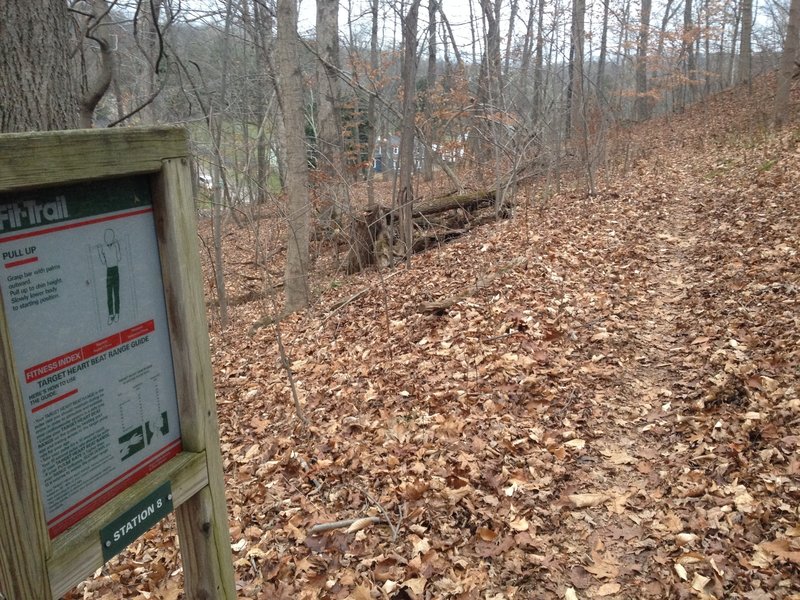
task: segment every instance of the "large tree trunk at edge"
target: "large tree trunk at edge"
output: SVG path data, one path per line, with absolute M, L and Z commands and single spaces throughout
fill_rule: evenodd
M 0 132 L 21 132 L 33 130 L 51 130 L 76 128 L 78 124 L 77 90 L 71 71 L 69 30 L 71 25 L 66 3 L 62 0 L 27 0 L 4 2 L 0 28 L 0 90 Z

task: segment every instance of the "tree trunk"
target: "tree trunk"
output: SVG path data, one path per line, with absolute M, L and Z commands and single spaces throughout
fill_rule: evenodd
M 268 116 L 267 112 L 270 101 L 275 90 L 274 84 L 275 78 L 269 58 L 273 48 L 273 15 L 263 7 L 259 0 L 253 0 L 253 21 L 254 37 L 259 65 L 265 75 L 265 83 L 257 92 L 257 103 L 256 114 L 263 120 L 259 128 L 256 151 L 257 155 L 257 165 L 258 205 L 266 202 L 268 196 L 270 173 L 270 140 L 273 136 L 264 125 L 267 121 Z
M 647 77 L 648 48 L 651 10 L 651 0 L 642 0 L 641 7 L 641 13 L 640 28 L 637 49 L 636 76 L 636 118 L 640 121 L 644 121 L 648 119 L 650 114 L 650 104 L 647 95 L 648 90 Z
M 737 2 L 734 6 L 734 20 L 730 54 L 727 69 L 724 75 L 720 73 L 722 81 L 722 87 L 728 87 L 734 84 L 738 79 L 738 68 L 736 72 L 736 79 L 734 79 L 734 67 L 737 63 L 738 58 L 736 53 L 737 51 L 737 42 L 740 42 L 740 34 L 739 29 L 741 22 L 742 14 L 741 16 L 742 8 Z M 720 54 L 721 60 L 724 55 L 722 47 L 721 48 Z
M 107 0 L 96 0 L 92 7 L 92 17 L 82 17 L 81 37 L 80 44 L 82 74 L 81 72 L 82 89 L 79 99 L 80 127 L 89 128 L 93 126 L 94 111 L 110 86 L 114 72 L 114 54 L 107 38 L 108 16 L 110 9 Z M 97 66 L 97 73 L 93 75 L 90 65 L 96 61 L 86 57 L 90 52 L 83 38 L 94 41 L 98 44 L 100 57 Z
M 686 106 L 692 100 L 696 67 L 694 51 L 694 38 L 695 34 L 692 14 L 693 4 L 692 0 L 685 0 L 684 7 L 683 36 L 683 46 L 682 51 L 684 62 L 684 73 L 686 81 L 682 87 L 682 93 L 678 109 L 683 110 Z
M 569 120 L 570 126 L 567 131 L 567 136 L 580 141 L 586 132 L 584 112 L 584 43 L 585 39 L 584 26 L 586 4 L 584 0 L 573 0 L 573 15 L 571 37 L 571 45 L 569 111 Z
M 599 97 L 604 97 L 604 90 L 605 68 L 607 53 L 608 24 L 609 18 L 609 6 L 610 0 L 603 0 L 603 15 L 601 37 L 597 70 L 597 81 L 596 85 Z
M 398 202 L 402 238 L 406 248 L 406 260 L 410 261 L 413 239 L 413 219 L 412 215 L 414 195 L 412 184 L 412 180 L 414 165 L 415 118 L 416 108 L 416 59 L 417 25 L 420 0 L 411 0 L 410 8 L 402 23 L 404 51 L 402 69 L 403 99 L 402 104 L 402 123 L 400 147 L 400 164 Z
M 317 65 L 317 147 L 318 153 L 316 169 L 320 172 L 321 187 L 320 192 L 325 204 L 334 206 L 335 218 L 339 219 L 340 207 L 349 207 L 348 188 L 345 178 L 346 174 L 346 162 L 343 150 L 342 133 L 342 123 L 340 117 L 340 84 L 337 71 L 340 67 L 338 33 L 338 0 L 316 0 L 316 31 L 317 51 L 321 60 Z
M 221 74 L 220 87 L 210 105 L 209 114 L 207 118 L 209 130 L 212 140 L 214 159 L 212 170 L 213 194 L 212 221 L 214 248 L 215 276 L 215 284 L 220 312 L 220 324 L 224 329 L 228 324 L 228 311 L 224 272 L 224 265 L 222 245 L 222 210 L 224 202 L 223 189 L 224 174 L 223 170 L 222 139 L 223 120 L 220 114 L 226 102 L 227 84 L 229 66 L 230 42 L 230 31 L 233 17 L 232 10 L 232 0 L 226 0 L 226 7 L 224 33 L 222 40 L 220 60 L 220 70 Z
M 532 112 L 532 122 L 536 125 L 542 121 L 542 109 L 544 101 L 543 78 L 543 61 L 544 39 L 544 0 L 538 0 L 538 9 L 537 32 L 536 45 L 534 61 L 534 76 L 533 80 L 534 94 Z
M 751 49 L 752 27 L 753 14 L 752 7 L 752 0 L 742 0 L 741 5 L 741 34 L 738 66 L 737 81 L 740 83 L 746 83 L 750 84 L 752 75 L 752 53 Z
M 425 147 L 424 155 L 423 172 L 426 181 L 431 181 L 433 178 L 433 166 L 434 160 L 432 155 L 433 151 L 431 146 L 434 140 L 432 108 L 435 95 L 437 50 L 436 46 L 436 28 L 437 24 L 436 15 L 438 8 L 436 0 L 429 0 L 429 10 L 428 14 L 429 18 L 428 31 L 428 60 L 426 82 L 426 102 L 429 108 L 427 112 L 429 126 L 427 131 L 428 141 Z
M 514 39 L 514 34 L 515 26 L 518 10 L 518 0 L 511 0 L 510 7 L 509 25 L 507 38 L 506 39 L 506 50 L 503 69 L 503 75 L 505 80 L 507 80 L 509 76 L 510 63 L 512 52 L 512 47 Z
M 785 124 L 789 117 L 791 83 L 795 68 L 795 62 L 798 52 L 798 35 L 800 31 L 800 0 L 791 0 L 786 36 L 778 74 L 777 89 L 775 99 L 775 124 L 780 127 Z
M 309 301 L 308 271 L 309 263 L 309 237 L 310 211 L 307 187 L 308 183 L 308 168 L 305 147 L 304 101 L 303 97 L 301 65 L 297 29 L 297 0 L 277 0 L 277 29 L 276 56 L 278 63 L 278 91 L 285 132 L 285 146 L 287 158 L 286 189 L 288 197 L 287 212 L 288 229 L 287 254 L 284 285 L 286 297 L 284 312 L 287 314 L 306 307 Z
M 370 94 L 368 99 L 367 120 L 367 129 L 370 167 L 367 174 L 367 181 L 368 209 L 376 205 L 374 187 L 375 171 L 373 163 L 377 148 L 383 150 L 377 138 L 376 113 L 376 100 L 374 95 Z M 370 4 L 371 20 L 370 53 L 370 66 L 372 78 L 377 74 L 379 65 L 378 44 L 379 16 L 379 0 L 371 0 Z M 385 161 L 385 155 L 381 154 L 381 162 Z
M 0 132 L 21 132 L 33 130 L 53 130 L 78 127 L 78 111 L 77 90 L 70 67 L 70 20 L 67 10 L 67 3 L 62 0 L 28 0 L 24 2 L 12 1 L 3 3 L 2 23 L 0 23 L 0 106 Z
M 159 23 L 162 5 L 165 0 L 147 0 L 139 4 L 138 9 L 142 13 L 141 25 L 139 29 L 142 39 L 139 43 L 144 52 L 149 65 L 146 82 L 145 99 L 154 99 L 158 94 L 159 89 L 158 78 L 165 57 L 162 36 Z M 148 124 L 157 124 L 159 119 L 157 102 L 153 100 L 140 112 Z
M 501 150 L 506 140 L 501 122 L 504 106 L 501 91 L 503 87 L 502 80 L 500 46 L 499 15 L 500 1 L 493 3 L 492 0 L 480 0 L 485 22 L 488 24 L 486 39 L 485 76 L 487 98 L 488 102 L 483 103 L 488 105 L 487 115 L 489 126 L 489 137 L 491 141 L 494 160 L 495 188 L 496 192 L 495 203 L 496 217 L 500 216 L 503 210 L 504 200 L 504 188 L 500 184 Z
M 530 104 L 528 99 L 531 94 L 528 86 L 530 66 L 532 56 L 535 12 L 535 5 L 534 0 L 528 0 L 528 15 L 525 29 L 519 74 L 519 84 L 517 87 L 517 95 L 515 101 L 519 113 L 528 112 L 530 108 Z

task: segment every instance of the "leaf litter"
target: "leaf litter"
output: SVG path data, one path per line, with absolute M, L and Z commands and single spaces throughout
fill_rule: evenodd
M 240 598 L 310 599 L 743 598 L 800 598 L 800 137 L 796 124 L 774 133 L 765 124 L 771 82 L 761 81 L 748 99 L 741 90 L 721 94 L 703 106 L 617 134 L 609 143 L 629 150 L 598 174 L 599 191 L 593 198 L 566 184 L 554 195 L 530 187 L 514 219 L 482 228 L 437 250 L 417 256 L 389 280 L 375 270 L 336 280 L 307 313 L 287 318 L 280 326 L 309 426 L 305 431 L 295 416 L 272 329 L 247 330 L 270 307 L 259 300 L 234 304 L 230 328 L 212 327 L 212 355 L 219 410 L 236 583 Z M 182 598 L 182 577 L 174 522 L 167 519 L 65 598 Z M 246 234 L 225 237 L 226 275 L 232 291 L 245 292 L 259 273 L 248 263 Z M 419 305 L 465 292 L 472 290 L 440 314 L 420 312 Z M 342 520 L 352 526 L 309 534 L 314 525 Z M 340 302 L 367 288 L 350 303 Z

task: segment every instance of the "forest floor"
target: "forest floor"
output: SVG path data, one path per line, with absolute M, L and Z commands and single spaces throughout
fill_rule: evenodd
M 525 190 L 514 219 L 480 228 L 441 248 L 414 257 L 410 267 L 331 279 L 312 309 L 280 324 L 308 427 L 296 417 L 285 371 L 281 369 L 274 326 L 249 333 L 250 326 L 270 307 L 262 300 L 232 305 L 230 327 L 220 329 L 213 314 L 212 346 L 237 582 L 241 599 L 404 599 L 663 598 L 800 599 L 800 128 L 796 122 L 777 132 L 767 127 L 773 80 L 763 80 L 748 92 L 733 89 L 679 116 L 655 120 L 617 135 L 594 197 L 567 186 L 546 198 L 535 186 Z M 173 524 L 165 521 L 68 598 L 180 598 L 181 577 Z M 226 238 L 230 290 L 242 292 L 259 277 L 248 234 L 233 233 Z M 315 523 L 380 516 L 385 523 L 364 522 L 312 536 Z M 427 314 L 420 305 L 472 290 L 442 314 Z

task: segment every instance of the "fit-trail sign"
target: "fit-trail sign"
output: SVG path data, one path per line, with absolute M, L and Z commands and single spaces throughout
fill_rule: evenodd
M 148 178 L 135 177 L 0 196 L 0 278 L 4 305 L 11 308 L 7 320 L 25 404 L 49 535 L 53 538 L 181 451 L 181 443 L 170 344 Z
M 0 508 L 0 599 L 52 600 L 60 597 L 174 510 L 179 534 L 185 597 L 234 600 L 235 591 L 221 457 L 197 239 L 186 130 L 161 127 L 0 135 Z

